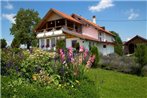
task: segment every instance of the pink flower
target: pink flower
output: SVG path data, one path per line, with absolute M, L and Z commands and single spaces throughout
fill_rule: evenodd
M 95 55 L 91 56 L 90 56 L 87 62 L 86 66 L 89 68 L 91 67 L 92 63 L 94 63 L 95 57 Z
M 82 46 L 80 46 L 79 52 L 84 52 L 84 47 Z
M 68 50 L 68 55 L 71 59 L 73 56 L 73 54 L 72 47 L 69 47 Z
M 75 61 L 74 58 L 71 58 L 71 62 L 73 63 Z
M 86 49 L 84 52 L 84 58 L 85 60 L 88 54 L 88 50 Z
M 62 49 L 59 49 L 60 57 L 61 61 L 64 62 L 65 58 L 65 54 L 64 54 Z
M 91 62 L 93 63 L 95 59 L 95 55 L 94 54 L 91 58 Z

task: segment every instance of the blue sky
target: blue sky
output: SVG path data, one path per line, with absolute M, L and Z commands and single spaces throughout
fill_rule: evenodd
M 1 27 L 0 29 L 2 33 L 0 37 L 3 38 L 5 38 L 7 41 L 9 45 L 13 39 L 13 37 L 14 36 L 10 35 L 10 29 L 12 25 L 15 21 L 12 17 L 16 15 L 18 10 L 21 8 L 28 9 L 33 9 L 39 12 L 41 18 L 45 15 L 50 8 L 54 8 L 63 12 L 70 15 L 70 14 L 75 13 L 80 15 L 86 18 L 87 19 L 91 20 L 93 15 L 96 15 L 97 20 L 97 24 L 101 26 L 105 26 L 107 30 L 111 31 L 115 31 L 119 34 L 123 41 L 125 41 L 135 36 L 135 35 L 139 35 L 145 38 L 147 38 L 147 1 L 117 1 L 105 0 L 102 0 L 98 1 L 63 1 L 65 2 L 57 1 L 49 1 L 51 2 L 45 1 L 2 1 L 1 4 Z

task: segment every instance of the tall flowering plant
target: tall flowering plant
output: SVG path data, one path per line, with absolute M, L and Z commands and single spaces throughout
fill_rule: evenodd
M 65 59 L 65 55 L 63 51 L 63 49 L 59 49 L 59 54 L 61 59 L 62 65 L 64 63 Z
M 94 62 L 95 60 L 95 55 L 91 55 L 88 60 L 86 66 L 86 68 L 90 68 Z
M 90 55 L 90 58 L 89 55 L 89 51 L 82 46 L 80 46 L 79 53 L 77 55 L 73 55 L 73 48 L 71 47 L 68 48 L 67 51 L 63 52 L 65 51 L 63 49 L 59 49 L 59 53 L 60 59 L 62 63 L 61 72 L 61 78 L 63 82 L 68 81 L 68 77 L 69 78 L 73 77 L 72 78 L 71 80 L 75 80 L 82 76 L 84 72 L 85 66 L 82 65 L 85 64 L 87 68 L 90 68 L 94 62 L 95 60 L 95 55 Z M 85 63 L 82 62 L 84 61 Z
M 84 56 L 83 58 L 85 61 L 88 55 L 88 51 L 87 48 L 84 52 Z
M 68 49 L 68 58 L 69 62 L 74 62 L 73 53 L 73 49 L 74 48 L 70 47 Z
M 80 46 L 79 52 L 84 52 L 84 47 L 82 46 Z

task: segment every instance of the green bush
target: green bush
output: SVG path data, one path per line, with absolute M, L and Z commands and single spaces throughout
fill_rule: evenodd
M 77 52 L 79 52 L 80 45 L 78 41 L 75 46 Z
M 136 49 L 135 50 L 135 56 L 137 57 L 137 61 L 140 65 L 141 63 L 141 68 L 145 65 L 147 64 L 147 45 L 145 44 L 138 44 Z
M 143 76 L 147 76 L 147 65 L 143 67 L 141 71 L 141 72 Z
M 92 46 L 90 51 L 92 55 L 95 55 L 95 59 L 94 63 L 92 67 L 98 67 L 99 59 L 99 52 L 97 47 L 96 46 Z
M 119 34 L 114 31 L 110 31 L 111 33 L 115 35 L 114 40 L 115 40 L 115 44 L 114 49 L 115 53 L 116 53 L 121 56 L 123 55 L 123 44 L 121 39 L 119 35 Z
M 40 50 L 41 49 L 34 49 L 32 54 L 31 54 L 22 62 L 20 66 L 21 66 L 21 70 L 20 71 L 23 75 L 24 77 L 29 79 L 30 80 L 32 79 L 32 75 L 36 73 L 40 73 L 39 72 L 41 69 L 45 71 L 49 74 L 52 74 L 53 73 L 53 69 L 51 68 L 50 55 L 48 52 Z
M 61 49 L 65 49 L 66 48 L 65 43 L 65 39 L 58 39 L 56 44 L 56 48 L 57 50 Z
M 2 76 L 2 83 L 1 92 L 2 98 L 9 98 L 13 97 L 18 98 L 50 98 L 99 98 L 99 92 L 94 82 L 88 79 L 83 79 L 79 84 L 81 85 L 78 85 L 75 87 L 57 88 L 59 89 L 49 87 L 49 86 L 42 87 L 36 84 L 28 82 L 25 79 L 21 78 L 13 78 L 6 76 Z
M 26 57 L 23 52 L 23 50 L 19 49 L 15 49 L 10 48 L 6 49 L 2 49 L 1 57 L 2 55 L 1 62 L 1 70 L 2 68 L 1 74 L 4 75 L 13 75 L 17 73 L 18 73 L 19 69 L 20 71 L 20 66 L 23 61 Z

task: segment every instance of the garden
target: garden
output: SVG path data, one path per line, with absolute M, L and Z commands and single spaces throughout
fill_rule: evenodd
M 2 64 L 1 68 L 2 88 L 2 96 L 7 98 L 10 97 L 15 97 L 20 98 L 23 94 L 23 97 L 27 97 L 36 96 L 39 98 L 41 97 L 45 97 L 45 94 L 44 96 L 40 95 L 38 95 L 41 88 L 43 90 L 42 93 L 46 92 L 48 94 L 47 95 L 51 93 L 53 94 L 49 97 L 71 97 L 76 96 L 74 97 L 81 96 L 81 97 L 88 96 L 86 97 L 98 96 L 94 89 L 91 89 L 95 87 L 95 86 L 94 82 L 90 80 L 85 76 L 85 72 L 89 69 L 94 62 L 95 57 L 94 53 L 90 53 L 81 46 L 79 50 L 80 51 L 76 51 L 77 53 L 73 52 L 73 50 L 71 47 L 67 49 L 59 49 L 59 51 L 55 52 L 54 51 L 50 52 L 41 50 L 37 48 L 33 48 L 29 50 L 27 50 L 16 48 L 6 48 L 1 50 L 2 59 L 1 60 Z M 59 93 L 60 94 L 54 94 L 55 93 Z M 94 49 L 93 47 L 93 51 L 95 51 Z M 64 94 L 60 93 L 64 92 Z M 34 93 L 33 95 L 31 94 Z M 74 94 L 77 93 L 76 95 Z
M 146 64 L 145 59 L 143 58 L 138 59 L 134 56 L 129 57 L 116 55 L 117 54 L 112 54 L 108 56 L 103 56 L 98 53 L 98 49 L 94 46 L 90 48 L 92 49 L 89 51 L 80 46 L 78 51 L 72 48 L 71 47 L 67 49 L 63 48 L 62 50 L 58 44 L 59 48 L 56 52 L 54 51 L 44 51 L 37 48 L 32 48 L 29 50 L 25 49 L 13 48 L 6 48 L 1 49 L 1 64 L 2 94 L 1 92 L 3 98 L 30 98 L 34 97 L 39 98 L 47 98 L 45 97 L 52 98 L 98 98 L 102 97 L 107 98 L 119 98 L 117 97 L 123 98 L 128 96 L 128 98 L 145 98 L 147 91 L 145 88 L 147 88 L 147 77 L 142 77 L 146 75 L 146 65 L 142 66 L 136 61 L 141 61 L 142 64 Z M 137 52 L 134 55 L 138 55 Z M 132 73 L 134 75 L 128 75 Z M 137 93 L 139 95 L 133 95 Z M 139 51 L 139 47 L 137 51 Z M 141 47 L 145 46 L 140 46 Z

